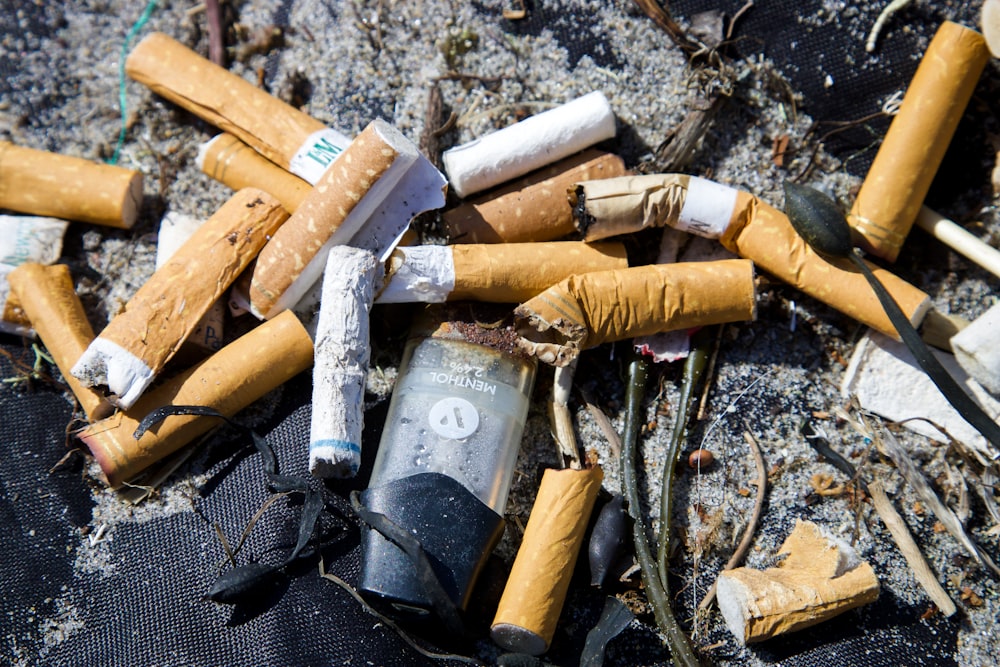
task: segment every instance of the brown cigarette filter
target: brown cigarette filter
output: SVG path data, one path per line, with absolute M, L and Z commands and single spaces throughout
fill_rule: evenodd
M 519 306 L 515 311 L 521 348 L 544 362 L 563 367 L 577 357 L 582 350 L 604 343 L 660 332 L 728 322 L 754 320 L 756 315 L 756 288 L 753 262 L 743 259 L 642 266 L 629 269 L 589 273 L 572 276 Z
M 133 403 L 198 325 L 202 317 L 257 254 L 288 216 L 275 198 L 259 189 L 245 189 L 236 193 L 177 250 L 172 256 L 137 292 L 128 303 L 124 312 L 115 317 L 89 347 L 73 369 L 73 374 L 89 386 L 106 384 L 120 407 L 127 408 Z
M 779 554 L 786 556 L 778 567 L 761 571 L 742 567 L 720 573 L 717 583 L 717 597 L 720 609 L 731 632 L 742 644 L 762 641 L 771 637 L 815 625 L 848 610 L 875 601 L 879 594 L 879 583 L 870 565 L 862 561 L 848 544 L 827 536 L 814 523 L 798 520 L 794 529 L 781 547 Z
M 78 435 L 93 454 L 111 486 L 118 486 L 149 466 L 174 452 L 220 423 L 215 418 L 185 415 L 169 416 L 137 440 L 132 436 L 142 418 L 154 410 L 167 405 L 187 405 L 208 406 L 229 417 L 312 365 L 313 351 L 312 342 L 306 330 L 292 312 L 286 312 L 260 325 L 188 371 L 167 381 L 142 397 L 132 408 L 91 425 Z
M 757 267 L 868 326 L 897 339 L 898 334 L 863 274 L 857 270 L 849 259 L 829 260 L 817 254 L 796 232 L 785 214 L 744 192 L 738 192 L 732 220 L 719 241 L 730 251 L 753 260 Z M 885 269 L 871 265 L 873 271 L 914 325 L 918 325 L 931 305 L 928 295 Z
M 399 133 L 383 122 L 373 120 L 326 171 L 295 213 L 260 253 L 251 281 L 250 300 L 256 315 L 265 317 L 295 305 L 298 300 L 321 275 L 326 256 L 321 251 L 330 247 L 335 235 L 355 209 L 362 210 L 359 206 L 366 195 L 388 172 L 400 154 L 385 138 Z M 345 243 L 353 232 L 345 228 L 338 236 Z
M 534 172 L 502 187 L 443 213 L 443 220 L 452 243 L 516 243 L 554 240 L 575 232 L 574 215 L 566 192 L 575 182 L 615 177 L 626 173 L 623 160 L 616 155 L 593 149 L 589 149 Z
M 939 28 L 922 59 L 858 194 L 849 217 L 858 244 L 868 251 L 894 262 L 918 214 L 927 192 L 990 55 L 984 39 L 979 33 L 947 20 Z
M 16 146 L 8 142 L 0 141 L 0 207 L 20 212 L 129 229 L 136 222 L 143 198 L 143 178 L 141 172 L 70 156 Z
M 198 158 L 202 172 L 235 190 L 251 187 L 261 189 L 277 198 L 284 209 L 290 213 L 294 213 L 312 189 L 312 185 L 265 158 L 232 134 L 224 133 L 218 135 L 201 147 Z
M 547 650 L 554 634 L 587 525 L 603 479 L 603 472 L 600 466 L 584 470 L 545 470 L 527 526 L 491 628 L 491 637 L 499 645 L 510 651 L 539 655 Z
M 599 271 L 627 269 L 628 262 L 624 246 L 619 243 L 548 242 L 540 243 L 454 245 L 452 249 L 455 272 L 455 286 L 448 300 L 476 300 L 500 303 L 521 303 L 571 275 Z
M 94 338 L 94 334 L 81 303 L 75 291 L 68 267 L 64 265 L 45 266 L 35 263 L 24 263 L 8 274 L 8 280 L 32 326 L 54 360 L 65 381 L 79 402 L 89 422 L 111 415 L 113 408 L 101 394 L 85 386 L 69 372 Z
M 182 107 L 215 126 L 234 135 L 280 167 L 288 170 L 292 158 L 311 135 L 326 128 L 321 122 L 256 87 L 248 81 L 220 67 L 163 33 L 151 33 L 135 47 L 126 60 L 125 68 L 129 77 L 149 87 L 153 92 Z

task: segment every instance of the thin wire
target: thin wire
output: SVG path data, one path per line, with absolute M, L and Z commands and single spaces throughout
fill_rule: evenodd
M 148 21 L 157 5 L 157 0 L 150 0 L 139 18 L 133 25 L 127 34 L 121 48 L 119 59 L 119 102 L 121 113 L 121 128 L 113 155 L 108 163 L 114 165 L 118 162 L 125 138 L 127 121 L 125 60 L 127 56 L 128 48 L 131 42 Z

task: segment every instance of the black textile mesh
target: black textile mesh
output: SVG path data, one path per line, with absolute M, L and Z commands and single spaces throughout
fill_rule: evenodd
M 228 607 L 203 600 L 224 559 L 214 524 L 233 542 L 268 495 L 259 459 L 248 442 L 218 442 L 211 450 L 207 483 L 190 489 L 189 506 L 169 515 L 119 524 L 104 546 L 106 558 L 98 564 L 77 564 L 82 541 L 98 537 L 80 532 L 91 522 L 94 501 L 78 455 L 57 466 L 67 451 L 65 430 L 72 409 L 57 387 L 0 385 L 0 432 L 11 453 L 0 467 L 0 524 L 4 564 L 0 597 L 1 652 L 12 663 L 55 665 L 302 665 L 335 664 L 415 665 L 436 663 L 411 650 L 396 634 L 365 613 L 342 589 L 315 576 L 316 559 L 306 559 L 251 606 Z M 924 44 L 943 16 L 933 3 L 918 3 L 906 12 L 912 24 L 869 58 L 856 40 L 849 49 L 856 62 L 825 63 L 824 54 L 855 40 L 835 24 L 806 26 L 796 17 L 813 15 L 820 2 L 760 2 L 737 25 L 739 53 L 762 52 L 776 62 L 803 99 L 802 109 L 818 120 L 848 120 L 874 113 L 889 94 L 906 86 Z M 792 665 L 953 665 L 958 632 L 953 622 L 939 617 L 921 622 L 920 611 L 884 593 L 877 603 L 755 651 L 764 661 Z M 258 429 L 277 452 L 283 472 L 304 473 L 301 451 L 309 428 L 309 378 L 301 376 L 285 387 L 272 420 Z M 504 24 L 511 31 L 552 30 L 574 59 L 586 54 L 612 68 L 616 57 L 589 28 L 587 17 L 553 3 L 533 2 L 525 22 Z M 346 510 L 350 485 L 340 485 L 327 496 L 345 512 L 325 515 L 320 533 L 327 570 L 353 582 L 358 568 L 358 527 Z M 276 502 L 259 521 L 238 558 L 277 562 L 293 547 L 298 526 L 299 505 L 291 498 Z M 62 13 L 42 3 L 0 2 L 0 32 L 13 42 L 13 50 L 31 50 L 40 36 L 56 30 Z M 633 625 L 609 645 L 606 664 L 662 664 L 663 649 L 653 628 Z M 888 121 L 871 122 L 871 129 L 836 136 L 826 146 L 841 158 L 864 151 L 846 167 L 859 175 L 867 168 L 873 136 L 881 136 Z M 21 77 L 15 57 L 0 61 L 0 88 L 29 100 L 37 113 L 30 122 L 45 123 L 46 98 Z M 574 664 L 588 626 L 583 622 L 561 630 L 547 658 L 555 664 Z M 583 585 L 573 585 L 567 604 L 595 622 L 604 601 Z M 732 15 L 742 2 L 691 1 L 672 3 L 675 14 L 683 19 L 705 9 L 722 8 Z M 952 151 L 984 150 L 969 122 L 962 122 Z M 30 365 L 35 358 L 18 338 L 3 336 L 3 349 Z M 978 3 L 958 3 L 948 14 L 973 25 Z M 366 442 L 377 442 L 378 414 L 369 414 Z M 100 565 L 103 574 L 80 577 L 76 569 Z M 14 376 L 10 361 L 0 358 L 0 378 Z M 63 630 L 39 623 L 39 619 L 61 619 Z M 960 178 L 970 170 L 943 169 L 950 178 Z M 370 457 L 355 486 L 361 488 L 371 464 Z M 52 632 L 66 632 L 57 644 L 45 641 Z M 827 73 L 838 82 L 832 90 L 823 85 Z M 51 94 L 73 94 L 70 85 Z

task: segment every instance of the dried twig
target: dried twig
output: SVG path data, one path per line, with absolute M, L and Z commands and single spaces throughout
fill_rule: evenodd
M 956 611 L 956 606 L 941 585 L 920 551 L 904 521 L 887 496 L 880 481 L 877 480 L 868 485 L 868 491 L 876 510 L 911 569 L 916 579 L 940 611 L 946 616 L 952 616 Z
M 221 9 L 219 0 L 205 0 L 205 5 L 207 24 L 207 28 L 209 39 L 209 59 L 215 64 L 224 68 L 226 65 L 225 58 L 224 35 L 224 29 Z
M 635 0 L 636 4 L 662 29 L 666 32 L 675 44 L 690 56 L 702 49 L 702 45 L 690 38 L 680 26 L 673 19 L 667 7 L 663 7 L 655 0 Z
M 553 436 L 564 463 L 573 469 L 579 470 L 583 467 L 569 409 L 568 403 L 576 368 L 576 360 L 568 365 L 555 369 L 552 393 L 549 404 L 549 415 Z
M 722 570 L 731 570 L 743 561 L 755 534 L 762 513 L 764 500 L 767 489 L 767 469 L 760 447 L 753 435 L 748 430 L 744 432 L 744 438 L 749 446 L 754 457 L 757 474 L 756 484 L 758 491 L 753 509 L 740 543 Z M 699 612 L 706 611 L 716 597 L 716 584 L 713 584 L 697 608 Z
M 867 39 L 865 46 L 867 52 L 874 52 L 876 45 L 878 36 L 887 21 L 893 14 L 911 4 L 912 0 L 892 0 L 882 11 L 877 18 Z
M 580 390 L 581 395 L 588 411 L 607 440 L 612 458 L 617 458 L 621 455 L 620 444 L 620 440 L 610 420 L 600 407 L 593 403 L 585 392 Z

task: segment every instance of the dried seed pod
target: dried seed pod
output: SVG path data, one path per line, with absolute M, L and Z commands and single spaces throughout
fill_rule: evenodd
M 588 546 L 588 553 L 591 576 L 591 585 L 603 588 L 608 578 L 620 563 L 624 554 L 628 530 L 623 496 L 615 495 L 601 508 L 594 526 Z
M 699 448 L 699 449 L 693 451 L 689 456 L 688 463 L 691 468 L 698 470 L 702 470 L 711 466 L 714 462 L 714 456 L 711 451 Z

